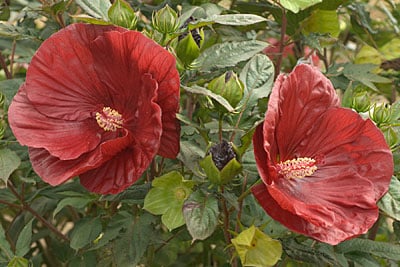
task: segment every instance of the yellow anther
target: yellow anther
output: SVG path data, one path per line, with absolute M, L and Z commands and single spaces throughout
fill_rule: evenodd
M 101 112 L 96 112 L 96 120 L 99 126 L 106 131 L 115 131 L 119 128 L 122 128 L 123 123 L 123 119 L 121 114 L 120 114 L 115 110 L 109 107 L 104 107 Z
M 277 164 L 279 174 L 283 175 L 286 179 L 302 178 L 313 175 L 316 170 L 317 170 L 316 161 L 311 158 L 305 157 L 303 158 L 298 158 L 281 162 Z

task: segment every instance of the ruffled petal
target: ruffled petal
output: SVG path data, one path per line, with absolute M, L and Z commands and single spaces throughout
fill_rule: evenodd
M 302 187 L 301 182 L 286 181 L 288 184 L 292 182 L 291 186 L 287 185 L 275 185 L 267 187 L 263 184 L 258 185 L 251 190 L 264 210 L 274 219 L 280 222 L 293 231 L 310 236 L 320 241 L 334 245 L 353 237 L 366 233 L 378 218 L 378 208 L 374 202 L 374 193 L 368 181 L 363 179 L 358 185 L 349 185 L 347 179 L 330 179 L 330 184 L 320 183 L 313 184 L 303 183 L 305 186 L 310 185 L 310 188 L 297 188 Z M 344 190 L 347 194 L 342 194 L 340 199 L 336 190 Z M 350 192 L 350 187 L 357 191 Z M 285 186 L 283 190 L 278 186 Z M 286 191 L 290 187 L 293 191 Z
M 276 177 L 275 173 L 275 169 L 272 164 L 267 152 L 264 148 L 264 143 L 263 124 L 257 126 L 256 130 L 253 136 L 253 146 L 256 163 L 261 179 L 267 184 L 271 184 L 274 179 L 275 181 L 274 177 Z
M 105 57 L 104 54 L 98 55 L 92 53 L 89 44 L 96 38 L 109 31 L 127 31 L 121 27 L 93 25 L 78 23 L 69 26 L 52 35 L 51 37 L 44 41 L 33 58 L 28 69 L 26 81 L 26 85 L 29 89 L 27 95 L 33 106 L 43 114 L 49 117 L 67 120 L 84 120 L 92 116 L 92 113 L 96 111 L 96 105 L 104 104 L 100 101 L 109 97 L 111 93 L 105 86 L 94 70 L 94 57 Z M 114 66 L 102 66 L 111 70 Z
M 124 113 L 128 112 L 132 105 L 141 105 L 141 99 L 137 96 L 135 88 L 140 84 L 140 77 L 147 73 L 151 74 L 153 78 L 157 81 L 158 87 L 156 103 L 160 106 L 162 113 L 162 135 L 160 148 L 158 154 L 165 157 L 175 158 L 179 150 L 180 126 L 176 118 L 176 113 L 179 107 L 179 90 L 180 86 L 178 73 L 175 66 L 175 59 L 169 52 L 138 32 L 130 31 L 124 33 L 112 32 L 105 33 L 94 41 L 92 47 L 92 54 L 99 55 L 107 54 L 107 57 L 95 57 L 95 63 L 94 67 L 98 75 L 102 80 L 116 95 L 104 100 L 109 102 Z M 118 103 L 125 103 L 130 105 L 122 107 L 118 107 Z M 115 98 L 124 98 L 124 101 L 119 101 Z M 104 68 L 104 66 L 114 66 L 111 68 Z
M 315 121 L 312 133 L 303 140 L 301 144 L 297 147 L 294 154 L 303 157 L 312 157 L 317 159 L 317 165 L 318 169 L 315 174 L 321 179 L 324 177 L 331 177 L 338 172 L 342 172 L 346 169 L 353 171 L 356 175 L 369 180 L 373 183 L 373 187 L 375 191 L 375 202 L 379 199 L 387 192 L 393 172 L 394 165 L 391 151 L 387 144 L 381 131 L 369 120 L 363 120 L 358 114 L 351 110 L 342 108 L 332 108 L 323 114 L 319 120 Z M 353 178 L 348 182 L 354 182 Z
M 267 143 L 277 142 L 278 150 L 277 152 L 280 157 L 280 161 L 288 160 L 301 142 L 310 132 L 314 123 L 325 111 L 331 107 L 338 107 L 340 103 L 335 91 L 330 81 L 316 68 L 305 64 L 298 65 L 287 77 L 279 78 L 273 89 L 265 119 L 264 128 L 265 139 Z M 269 135 L 269 132 L 275 130 L 275 135 Z
M 37 111 L 26 96 L 26 85 L 23 84 L 14 98 L 9 108 L 8 115 L 10 126 L 15 136 L 19 140 L 20 144 L 35 148 L 44 148 L 52 155 L 62 160 L 68 160 L 75 159 L 83 154 L 93 150 L 100 143 L 101 137 L 97 123 L 93 120 L 88 119 L 81 121 L 71 121 L 49 118 Z

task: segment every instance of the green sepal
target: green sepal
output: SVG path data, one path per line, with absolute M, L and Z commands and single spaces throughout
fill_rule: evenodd
M 182 39 L 178 41 L 176 48 L 176 54 L 179 59 L 186 67 L 190 65 L 193 61 L 199 57 L 200 53 L 200 49 L 204 40 L 204 33 L 203 29 L 199 28 L 197 33 L 201 38 L 199 45 L 196 42 L 191 31 Z
M 165 34 L 171 34 L 176 32 L 178 28 L 179 24 L 178 17 L 177 13 L 168 5 L 165 6 L 165 7 L 152 14 L 152 26 L 159 32 Z
M 208 89 L 217 94 L 223 97 L 230 103 L 232 107 L 236 107 L 238 103 L 242 100 L 244 92 L 244 86 L 243 84 L 234 72 L 227 72 L 212 80 L 208 85 Z
M 200 165 L 203 169 L 211 183 L 219 185 L 221 185 L 225 184 L 229 182 L 237 175 L 242 171 L 242 165 L 238 162 L 236 158 L 231 159 L 225 166 L 221 171 L 217 168 L 214 162 L 213 163 L 212 155 L 207 155 L 204 159 L 200 161 Z

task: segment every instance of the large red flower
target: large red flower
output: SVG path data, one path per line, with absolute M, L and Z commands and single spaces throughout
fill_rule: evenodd
M 365 233 L 378 218 L 378 208 L 376 203 L 388 189 L 393 170 L 393 162 L 392 155 L 381 132 L 370 120 L 365 120 L 351 110 L 339 107 L 339 100 L 330 81 L 316 69 L 308 65 L 298 65 L 290 75 L 279 75 L 271 95 L 264 123 L 258 127 L 253 138 L 254 151 L 258 169 L 263 182 L 253 188 L 253 193 L 266 212 L 273 218 L 292 230 L 333 245 L 350 238 Z
M 28 147 L 33 168 L 42 179 L 52 185 L 57 185 L 79 175 L 81 182 L 88 190 L 104 194 L 120 192 L 135 182 L 147 168 L 156 154 L 170 158 L 175 158 L 179 150 L 179 125 L 176 119 L 179 102 L 179 75 L 175 67 L 175 59 L 170 53 L 157 44 L 140 33 L 113 26 L 101 26 L 82 24 L 73 24 L 53 35 L 42 44 L 33 58 L 28 70 L 26 80 L 19 90 L 9 108 L 9 119 L 10 125 L 18 141 Z

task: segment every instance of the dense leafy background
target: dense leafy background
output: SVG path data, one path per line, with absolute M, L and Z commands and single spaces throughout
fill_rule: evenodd
M 395 0 L 347 1 L 342 0 L 246 1 L 225 0 L 219 1 L 193 1 L 53 0 L 3 0 L 0 4 L 0 200 L 0 266 L 136 266 L 265 266 L 274 264 L 282 266 L 397 266 L 400 262 L 400 182 L 397 177 L 400 171 L 399 134 L 400 105 L 398 101 L 400 61 L 400 2 Z M 181 109 L 178 117 L 182 125 L 180 154 L 176 160 L 157 158 L 139 182 L 120 194 L 104 196 L 88 193 L 76 179 L 57 187 L 52 187 L 41 181 L 31 168 L 26 147 L 20 146 L 7 125 L 7 109 L 13 96 L 23 82 L 28 64 L 41 43 L 53 33 L 67 25 L 79 21 L 98 24 L 112 24 L 141 31 L 177 56 L 177 66 L 181 76 Z M 269 218 L 249 193 L 249 187 L 259 180 L 250 141 L 256 125 L 263 119 L 274 78 L 281 71 L 290 71 L 298 61 L 313 62 L 324 71 L 342 97 L 342 104 L 372 118 L 384 134 L 394 154 L 395 168 L 389 191 L 379 202 L 381 217 L 367 235 L 332 246 L 294 234 Z M 206 175 L 218 171 L 205 156 L 209 147 L 222 139 L 233 142 L 238 156 L 228 169 L 221 171 L 211 183 Z M 228 94 L 212 88 L 211 80 L 229 78 L 240 94 Z M 253 240 L 263 245 L 251 250 Z

